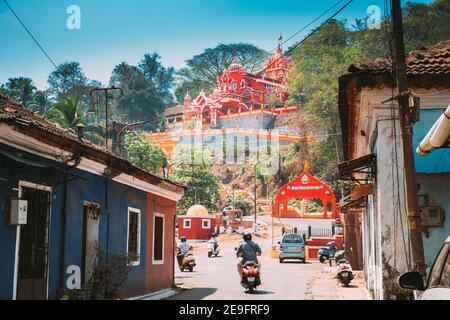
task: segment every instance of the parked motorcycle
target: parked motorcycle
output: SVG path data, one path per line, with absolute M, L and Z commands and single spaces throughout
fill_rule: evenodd
M 354 278 L 353 271 L 352 273 L 352 268 L 349 261 L 346 257 L 345 255 L 345 251 L 342 250 L 337 252 L 335 256 L 336 262 L 336 276 L 338 280 L 344 287 L 348 287 L 350 283 Z
M 220 249 L 219 244 L 212 240 L 209 240 L 208 243 L 208 256 L 209 258 L 214 255 L 215 256 L 217 257 L 220 251 Z
M 248 261 L 243 264 L 242 274 L 241 285 L 251 293 L 257 288 L 257 286 L 261 285 L 259 268 L 258 267 L 255 261 Z
M 178 254 L 177 257 L 178 264 L 180 269 L 180 271 L 189 270 L 189 272 L 192 272 L 194 267 L 196 266 L 195 258 L 192 252 L 193 251 L 189 251 L 183 258 L 182 255 Z
M 329 242 L 328 244 L 327 242 L 327 247 L 324 247 L 320 248 L 317 255 L 320 262 L 322 263 L 325 261 L 335 257 L 335 256 L 337 249 L 336 244 L 333 242 Z

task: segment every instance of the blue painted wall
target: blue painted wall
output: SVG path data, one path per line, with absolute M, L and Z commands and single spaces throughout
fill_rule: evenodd
M 9 165 L 14 162 L 0 153 L 0 250 L 1 254 L 0 265 L 0 299 L 11 299 L 13 295 L 13 284 L 16 238 L 16 228 L 8 226 L 8 197 L 19 195 L 10 188 L 18 188 L 19 180 L 27 181 L 52 187 L 52 196 L 49 247 L 49 278 L 48 299 L 55 299 L 57 290 L 66 283 L 67 276 L 65 272 L 68 265 L 81 265 L 82 260 L 83 214 L 83 208 L 84 200 L 99 203 L 101 208 L 99 231 L 99 243 L 106 248 L 108 235 L 109 239 L 108 245 L 110 254 L 125 253 L 127 248 L 127 227 L 128 207 L 141 209 L 141 257 L 139 266 L 130 266 L 127 280 L 122 287 L 122 291 L 128 296 L 145 293 L 145 279 L 147 207 L 146 202 L 147 194 L 140 190 L 129 187 L 113 181 L 108 181 L 108 212 L 105 211 L 105 178 L 77 169 L 70 171 L 86 178 L 87 180 L 77 179 L 67 182 L 67 209 L 65 243 L 64 252 L 65 256 L 63 265 L 61 264 L 63 228 L 63 205 L 64 183 L 56 184 L 58 174 L 47 169 L 27 166 L 25 171 L 13 171 Z M 48 160 L 24 153 L 28 158 L 57 167 L 62 168 L 61 164 Z M 107 230 L 109 216 L 109 236 Z
M 446 148 L 434 149 L 431 153 L 426 156 L 420 156 L 415 153 L 415 161 L 417 176 L 417 182 L 420 186 L 419 195 L 428 194 L 430 201 L 430 205 L 440 205 L 444 210 L 445 218 L 443 227 L 429 228 L 430 233 L 429 237 L 423 236 L 425 260 L 429 270 L 444 241 L 450 234 L 450 149 Z M 414 124 L 413 129 L 414 134 L 413 139 L 414 150 L 415 149 L 441 115 L 445 108 L 437 108 L 435 109 L 421 109 L 420 121 Z

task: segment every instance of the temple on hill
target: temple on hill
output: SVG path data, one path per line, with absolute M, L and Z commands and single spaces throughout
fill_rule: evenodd
M 290 112 L 296 110 L 298 106 L 285 106 L 288 97 L 287 82 L 287 73 L 292 64 L 291 58 L 283 55 L 280 44 L 274 54 L 266 61 L 264 70 L 259 74 L 252 74 L 247 72 L 246 68 L 238 63 L 237 59 L 233 59 L 231 65 L 224 69 L 223 74 L 217 78 L 217 84 L 212 94 L 207 96 L 203 89 L 197 98 L 192 99 L 187 92 L 183 104 L 168 108 L 165 114 L 169 128 L 183 128 L 190 122 L 195 129 L 245 127 L 257 129 L 266 129 L 268 125 L 276 115 Z M 256 114 L 263 115 L 255 118 Z

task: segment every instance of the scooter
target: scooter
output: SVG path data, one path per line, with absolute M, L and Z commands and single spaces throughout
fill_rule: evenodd
M 338 280 L 344 287 L 348 287 L 350 283 L 354 278 L 351 265 L 350 265 L 349 261 L 345 256 L 345 251 L 338 251 L 335 256 L 336 262 L 336 276 Z
M 258 267 L 255 261 L 248 261 L 243 264 L 242 274 L 241 285 L 251 293 L 253 293 L 257 286 L 261 285 L 259 268 Z
M 180 252 L 177 256 L 178 263 L 180 270 L 180 271 L 189 270 L 189 272 L 192 272 L 194 267 L 196 266 L 195 258 L 192 252 L 190 250 L 181 260 Z
M 218 243 L 212 240 L 209 240 L 208 243 L 208 256 L 209 258 L 214 255 L 215 256 L 217 257 L 220 251 L 220 247 L 219 247 Z
M 328 244 L 327 242 L 327 247 L 323 247 L 319 249 L 317 256 L 320 262 L 323 263 L 323 262 L 332 258 L 334 258 L 335 255 L 337 250 L 336 245 L 334 242 L 329 242 Z

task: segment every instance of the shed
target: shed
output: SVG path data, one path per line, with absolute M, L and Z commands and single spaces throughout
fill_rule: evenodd
M 189 240 L 208 240 L 211 236 L 212 233 L 214 233 L 216 225 L 216 216 L 209 213 L 207 209 L 204 206 L 196 204 L 189 208 L 185 216 L 178 216 L 178 227 L 179 229 L 178 236 L 180 239 L 183 235 Z

